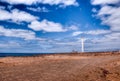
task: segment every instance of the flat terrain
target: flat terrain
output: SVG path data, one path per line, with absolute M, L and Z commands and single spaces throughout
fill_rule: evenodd
M 95 56 L 91 55 L 87 56 L 75 55 L 50 55 L 34 57 L 10 57 L 0 58 L 0 81 L 120 81 L 120 56 L 119 54 L 117 55 L 101 55 Z

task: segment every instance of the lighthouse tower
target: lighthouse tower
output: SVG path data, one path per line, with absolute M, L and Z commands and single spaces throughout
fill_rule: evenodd
M 82 37 L 81 42 L 81 51 L 84 52 L 84 39 Z

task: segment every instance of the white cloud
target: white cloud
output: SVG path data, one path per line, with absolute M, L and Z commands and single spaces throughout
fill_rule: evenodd
M 36 7 L 38 8 L 27 7 L 27 9 L 35 12 L 49 12 L 49 10 L 45 7 Z
M 120 31 L 120 26 L 119 28 L 120 24 L 120 4 L 119 6 L 120 0 L 93 0 L 91 1 L 93 5 L 100 5 L 101 7 L 97 14 L 95 15 L 102 20 L 102 24 L 105 25 L 109 26 L 112 32 L 113 31 Z M 114 4 L 114 6 L 111 6 L 107 4 Z
M 67 30 L 62 28 L 64 27 L 61 25 L 61 24 L 50 21 L 46 20 L 44 20 L 40 22 L 39 21 L 35 21 L 31 22 L 31 24 L 27 26 L 30 28 L 36 31 L 41 31 L 42 30 L 46 32 L 65 32 Z
M 1 16 L 0 14 L 0 20 L 6 20 L 11 19 L 11 13 L 8 12 L 8 11 L 1 9 L 0 8 L 0 12 Z
M 13 48 L 16 47 L 14 48 L 21 47 L 21 45 L 19 43 L 11 41 L 7 41 L 9 42 L 0 43 L 0 48 Z
M 92 0 L 92 4 L 95 5 L 99 5 L 101 6 L 100 10 L 96 13 L 96 17 L 100 18 L 102 21 L 102 25 L 106 25 L 110 27 L 110 30 L 108 30 L 112 32 L 109 33 L 102 36 L 104 37 L 100 38 L 93 39 L 91 40 L 94 44 L 94 42 L 98 44 L 96 44 L 97 46 L 95 47 L 99 47 L 96 49 L 103 49 L 101 50 L 106 49 L 110 49 L 108 50 L 113 49 L 120 49 L 119 47 L 120 43 L 119 40 L 120 42 L 120 32 L 119 34 L 120 30 L 120 26 L 119 28 L 120 24 L 120 4 L 119 6 L 120 0 Z M 110 6 L 109 4 L 114 4 L 114 6 Z
M 12 4 L 23 4 L 30 5 L 39 3 L 43 4 L 56 5 L 61 5 L 68 6 L 73 5 L 77 5 L 79 4 L 75 1 L 77 0 L 2 0 L 0 1 L 6 2 Z
M 108 30 L 91 30 L 93 31 L 88 31 L 84 33 L 87 34 L 96 35 L 107 34 L 111 32 L 112 31 Z
M 91 0 L 92 4 L 95 5 L 100 5 L 111 4 L 115 4 L 119 2 L 120 2 L 120 0 Z
M 39 0 L 2 0 L 0 1 L 6 2 L 12 4 L 25 4 L 29 5 L 38 3 Z
M 112 42 L 117 43 L 119 46 L 120 44 L 119 40 L 120 42 L 120 33 L 118 32 L 112 32 L 108 34 L 106 34 L 103 36 L 99 38 L 94 38 L 90 39 L 92 38 L 88 39 L 93 42 L 91 43 L 99 43 L 97 44 L 101 43 L 105 43 L 108 44 L 109 43 L 110 44 Z
M 102 23 L 107 25 L 110 26 L 111 30 L 114 31 L 120 31 L 120 26 L 119 28 L 120 24 L 120 7 L 115 7 L 107 6 L 103 6 L 100 10 L 98 14 L 96 15 L 99 16 L 102 21 Z M 104 17 L 107 15 L 108 15 L 108 17 Z
M 66 28 L 69 30 L 78 30 L 79 29 L 78 26 L 74 25 L 70 25 L 72 26 Z
M 74 32 L 73 31 L 72 36 L 77 36 L 81 34 L 85 34 L 94 35 L 99 35 L 111 33 L 111 31 L 109 30 L 91 30 L 89 31 L 80 31 Z
M 6 11 L 7 10 L 0 9 L 0 15 L 1 13 L 0 18 L 0 20 L 6 20 L 14 22 L 30 22 L 35 20 L 38 19 L 38 18 L 26 12 L 17 10 L 18 9 L 15 9 L 10 12 Z
M 54 44 L 59 45 L 70 46 L 80 45 L 81 43 L 77 41 L 75 42 L 57 42 Z M 60 46 L 58 46 L 58 47 L 59 47 Z
M 108 39 L 113 40 L 120 40 L 120 33 L 119 32 L 115 32 L 107 35 L 104 36 Z
M 77 31 L 75 32 L 74 33 L 73 31 L 72 36 L 77 36 L 83 33 L 84 32 Z
M 28 30 L 18 29 L 7 29 L 2 26 L 0 26 L 0 36 L 13 37 L 22 38 L 26 40 L 40 40 L 40 38 L 38 38 L 36 37 L 34 32 Z M 43 39 L 41 39 L 41 40 L 42 40 Z
M 85 48 L 85 51 L 92 51 L 90 52 L 97 51 L 114 51 L 120 49 L 119 44 L 120 46 L 120 44 L 117 40 L 117 42 L 111 41 L 112 42 L 108 41 L 110 42 L 106 41 L 108 42 L 103 42 L 99 43 L 101 42 L 97 43 L 91 43 L 84 45 L 88 48 Z M 101 39 L 100 38 L 100 40 L 101 40 Z

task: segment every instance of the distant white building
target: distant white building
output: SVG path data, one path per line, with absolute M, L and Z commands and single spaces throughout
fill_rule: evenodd
M 84 52 L 84 39 L 82 37 L 81 42 L 81 51 Z

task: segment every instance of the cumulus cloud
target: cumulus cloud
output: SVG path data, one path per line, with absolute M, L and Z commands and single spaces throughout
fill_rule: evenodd
M 97 46 L 102 47 L 102 49 L 107 49 L 105 48 L 109 49 L 107 48 L 112 49 L 119 49 L 120 41 L 119 43 L 120 39 L 120 32 L 119 34 L 120 30 L 120 26 L 119 28 L 120 24 L 120 5 L 118 5 L 120 2 L 120 0 L 92 0 L 92 3 L 93 5 L 97 5 L 101 6 L 100 10 L 97 11 L 96 16 L 97 17 L 100 19 L 101 19 L 102 23 L 102 25 L 106 25 L 110 27 L 110 29 L 111 33 L 106 34 L 101 38 L 94 39 L 90 40 L 94 43 L 94 42 L 99 44 L 101 44 Z M 114 6 L 110 6 L 109 4 L 114 4 Z M 112 44 L 112 48 L 111 46 Z
M 29 5 L 38 3 L 39 0 L 1 0 L 2 2 L 6 2 L 12 4 L 25 4 Z
M 97 14 L 96 13 L 97 17 L 98 17 L 102 20 L 102 24 L 107 25 L 110 27 L 111 31 L 120 31 L 120 26 L 119 28 L 120 24 L 119 22 L 120 20 L 120 6 L 118 5 L 120 2 L 120 0 L 92 0 L 92 4 L 95 5 L 100 5 L 101 7 Z M 114 6 L 111 6 L 107 4 L 114 4 Z
M 14 22 L 31 22 L 37 19 L 39 18 L 37 17 L 36 17 L 28 13 L 23 11 L 19 11 L 18 9 L 15 9 L 10 12 L 6 11 L 7 10 L 0 9 L 0 15 L 1 13 L 0 18 L 0 20 L 6 20 Z
M 28 30 L 18 29 L 7 29 L 2 26 L 0 26 L 0 36 L 13 37 L 22 38 L 26 40 L 37 40 L 35 39 L 40 40 L 40 38 L 38 38 L 36 37 L 34 32 Z M 41 40 L 42 40 L 43 39 L 41 39 Z
M 67 30 L 62 28 L 64 27 L 61 25 L 61 24 L 50 21 L 46 20 L 44 20 L 40 22 L 38 21 L 34 21 L 29 25 L 27 26 L 30 28 L 36 31 L 41 31 L 42 30 L 46 32 L 65 32 Z
M 97 16 L 99 16 L 102 21 L 102 25 L 103 24 L 110 26 L 111 30 L 114 31 L 120 31 L 120 26 L 119 28 L 120 24 L 120 7 L 115 7 L 107 6 L 103 6 L 98 13 Z M 106 16 L 107 16 L 107 17 L 106 18 Z
M 41 3 L 42 4 L 56 5 L 62 5 L 67 6 L 74 5 L 78 5 L 77 1 L 75 0 L 2 0 L 0 1 L 6 2 L 12 4 L 24 4 L 29 5 Z
M 84 32 L 77 31 L 75 32 L 74 33 L 73 31 L 72 36 L 77 36 L 83 33 Z
M 119 2 L 120 2 L 120 0 L 91 0 L 92 4 L 95 5 L 100 5 L 111 4 L 115 4 Z
M 31 7 L 27 7 L 27 9 L 35 12 L 49 12 L 49 10 L 45 7 L 39 7 L 35 8 Z

